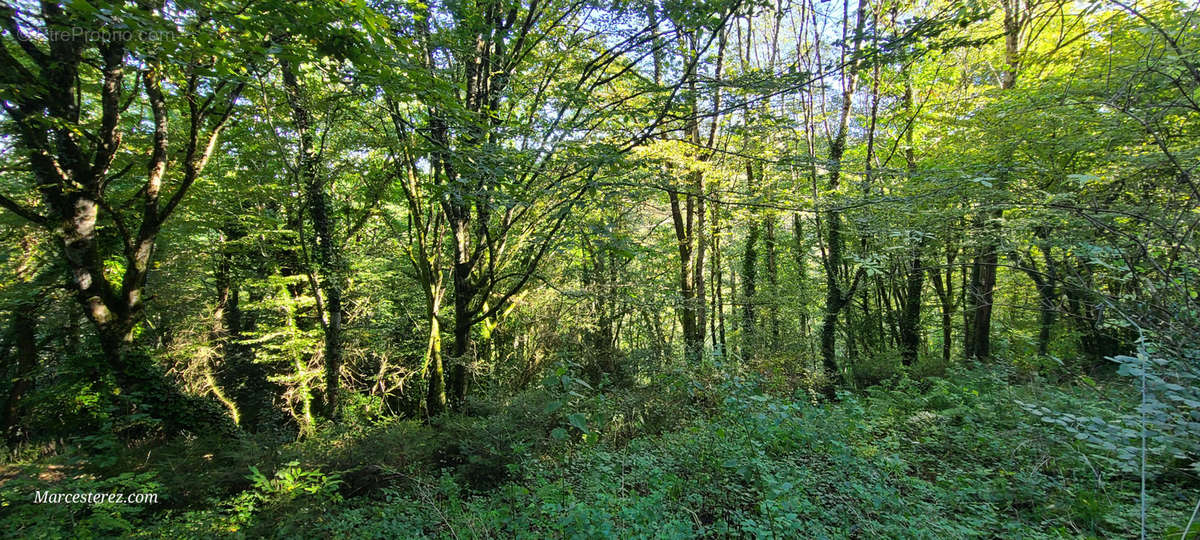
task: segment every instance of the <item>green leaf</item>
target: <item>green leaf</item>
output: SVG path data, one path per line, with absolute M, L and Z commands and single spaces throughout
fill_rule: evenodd
M 567 416 L 567 418 L 569 423 L 581 431 L 585 433 L 589 432 L 585 415 L 581 413 L 574 413 Z

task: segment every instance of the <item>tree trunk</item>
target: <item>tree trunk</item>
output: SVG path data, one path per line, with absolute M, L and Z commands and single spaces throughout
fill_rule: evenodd
M 990 330 L 996 280 L 997 256 L 998 248 L 993 240 L 988 239 L 972 265 L 970 288 L 968 294 L 970 322 L 966 353 L 969 358 L 984 360 L 990 358 L 991 351 Z M 989 213 L 994 217 L 994 213 Z
M 36 321 L 36 307 L 31 305 L 19 305 L 14 309 L 11 326 L 12 338 L 15 345 L 17 365 L 16 374 L 4 404 L 0 426 L 10 448 L 14 447 L 18 440 L 19 431 L 18 427 L 22 400 L 27 392 L 32 388 L 34 375 L 37 367 Z
M 691 210 L 689 197 L 687 210 L 682 205 L 678 194 L 673 191 L 668 193 L 679 256 L 679 272 L 680 304 L 677 308 L 685 340 L 685 356 L 690 353 L 690 340 L 694 333 L 695 319 L 691 308 L 694 297 L 693 289 L 694 285 L 690 268 L 690 263 L 692 259 L 692 247 L 690 241 Z
M 967 331 L 966 356 L 981 360 L 990 358 L 991 352 L 990 332 L 996 282 L 999 245 L 996 236 L 999 232 L 999 221 L 1002 216 L 1002 209 L 992 209 L 977 217 L 977 229 L 990 231 L 972 265 L 970 293 L 967 298 L 969 322 Z M 1015 87 L 1020 68 L 1019 55 L 1019 38 L 1022 27 L 1023 6 L 1021 0 L 1003 0 L 1005 49 L 1004 60 L 1007 68 L 1001 73 L 1000 89 L 1007 92 Z M 1011 163 L 1011 154 L 1004 160 Z
M 208 360 L 205 373 L 212 392 L 222 404 L 227 407 L 235 424 L 241 425 L 241 412 L 237 402 L 223 390 L 225 377 L 220 377 L 221 371 L 228 372 L 236 371 L 239 359 L 239 347 L 235 342 L 240 338 L 241 328 L 241 315 L 239 303 L 239 287 L 234 283 L 233 270 L 233 257 L 228 244 L 236 233 L 228 234 L 224 231 L 218 231 L 218 241 L 220 245 L 217 264 L 214 273 L 217 297 L 214 326 L 211 338 L 218 346 L 219 354 L 214 356 L 223 357 L 222 365 L 224 369 L 214 373 L 213 368 L 214 358 Z
M 747 357 L 753 357 L 759 346 L 756 321 L 757 253 L 756 246 L 760 232 L 759 223 L 756 219 L 751 218 L 745 248 L 742 265 L 743 304 L 742 323 L 742 344 L 743 354 Z M 751 169 L 748 165 L 748 175 Z
M 428 317 L 429 333 L 427 346 L 428 368 L 428 386 L 426 400 L 426 412 L 429 417 L 437 416 L 446 411 L 447 400 L 442 352 L 441 328 L 436 313 Z
M 1039 332 L 1037 342 L 1037 355 L 1044 357 L 1048 355 L 1053 323 L 1055 318 L 1055 294 L 1052 286 L 1038 286 L 1040 314 L 1039 312 Z
M 344 271 L 341 262 L 341 247 L 335 237 L 333 219 L 324 174 L 320 171 L 319 152 L 315 145 L 311 113 L 305 104 L 296 75 L 289 61 L 281 60 L 281 65 L 285 90 L 299 138 L 300 151 L 299 172 L 304 185 L 308 213 L 311 219 L 315 240 L 315 254 L 323 315 L 325 384 L 323 412 L 327 418 L 335 418 L 339 413 L 340 374 L 343 352 L 342 342 Z
M 822 323 L 821 340 L 822 363 L 829 377 L 824 393 L 829 397 L 834 397 L 833 387 L 840 372 L 836 359 L 836 326 L 839 315 L 855 292 L 864 271 L 860 266 L 849 288 L 843 290 L 840 275 L 844 271 L 842 219 L 839 209 L 832 208 L 826 211 L 826 231 L 824 264 L 826 280 L 826 293 L 825 312 Z M 852 100 L 856 85 L 859 64 L 858 51 L 862 41 L 868 3 L 867 0 L 859 0 L 848 58 L 850 63 L 844 67 L 842 101 L 837 130 L 829 146 L 829 190 L 836 193 L 839 188 L 842 163 L 848 131 Z M 846 4 L 843 23 L 848 24 L 849 10 Z
M 770 331 L 770 346 L 773 350 L 778 347 L 780 336 L 778 305 L 777 299 L 779 294 L 778 285 L 776 235 L 775 237 L 775 218 L 772 214 L 763 219 L 765 232 L 764 245 L 766 249 L 766 265 L 769 297 L 768 312 Z
M 915 248 L 907 271 L 905 292 L 899 333 L 901 342 L 902 362 L 909 367 L 917 361 L 920 342 L 920 318 L 922 306 L 923 279 L 925 271 L 920 255 L 926 241 L 923 236 Z M 905 132 L 905 148 L 904 152 L 906 171 L 910 177 L 914 176 L 917 167 L 915 149 L 913 141 L 913 129 L 911 125 Z M 913 89 L 906 64 L 903 73 L 905 82 L 903 100 L 906 114 L 911 115 L 914 125 L 916 121 L 913 99 Z M 948 316 L 943 309 L 943 321 L 944 355 L 948 354 Z M 933 271 L 934 276 L 939 275 L 936 267 Z
M 458 411 L 464 403 L 468 388 L 468 363 L 470 359 L 473 318 L 474 314 L 471 308 L 471 302 L 475 299 L 477 291 L 471 278 L 471 271 L 469 233 L 464 211 L 459 217 L 451 216 L 451 225 L 454 232 L 455 246 L 454 252 L 455 262 L 452 273 L 455 306 L 454 315 L 453 339 L 451 357 L 452 366 L 448 383 L 449 389 L 450 406 Z
M 696 297 L 693 303 L 695 322 L 695 333 L 690 341 L 690 357 L 697 362 L 703 358 L 708 312 L 705 300 L 706 293 L 705 282 L 705 261 L 708 243 L 705 237 L 707 233 L 705 201 L 707 196 L 703 172 L 693 172 L 694 178 L 693 186 L 696 192 L 695 212 L 696 218 L 695 232 L 697 236 L 694 241 L 695 248 L 695 259 L 692 264 L 694 276 L 694 290 Z M 698 130 L 695 143 L 699 144 Z
M 712 247 L 712 267 L 711 271 L 713 278 L 713 304 L 712 317 L 715 327 L 712 336 L 714 348 L 723 357 L 726 353 L 726 339 L 724 305 L 724 267 L 721 259 L 720 228 L 720 206 L 719 199 L 715 199 L 712 207 L 712 232 L 710 240 Z
M 920 316 L 922 300 L 923 277 L 925 271 L 919 257 L 913 257 L 906 274 L 905 290 L 899 325 L 900 346 L 904 365 L 909 366 L 913 365 L 918 357 L 920 342 Z
M 963 307 L 962 313 L 964 334 L 963 341 L 963 355 L 964 359 L 969 359 L 973 357 L 972 351 L 974 347 L 974 332 L 972 304 L 972 295 L 973 287 L 970 282 L 970 276 L 976 272 L 976 265 L 978 261 L 974 260 L 969 268 L 964 268 L 961 273 L 961 291 L 960 295 L 962 299 Z
M 1048 247 L 1043 244 L 1038 247 L 1043 250 L 1044 260 L 1046 264 L 1044 269 L 1039 266 L 1031 251 L 1024 260 L 1014 253 L 1013 258 L 1016 263 L 1034 283 L 1038 298 L 1038 326 L 1039 330 L 1036 344 L 1038 356 L 1047 356 L 1056 313 L 1057 289 L 1056 284 L 1057 280 L 1054 263 L 1047 251 Z
M 944 364 L 948 365 L 951 359 L 952 351 L 952 339 L 953 315 L 955 308 L 956 299 L 953 292 L 954 262 L 957 256 L 957 249 L 948 248 L 946 252 L 945 265 L 945 276 L 944 281 L 941 272 L 938 268 L 930 268 L 930 278 L 939 301 L 941 314 L 942 336 L 942 359 Z
M 830 380 L 829 385 L 835 384 L 840 373 L 836 359 L 836 328 L 838 315 L 842 306 L 838 304 L 839 300 L 831 297 L 834 295 L 827 295 L 825 312 L 823 317 L 821 329 L 821 350 L 822 364 Z M 833 388 L 827 388 L 828 394 Z
M 799 213 L 794 213 L 792 217 L 794 250 L 794 257 L 797 268 L 797 294 L 801 300 L 799 318 L 799 328 L 801 339 L 807 340 L 809 336 L 809 322 L 808 311 L 806 303 L 807 297 L 807 267 L 805 255 L 805 244 L 802 233 L 802 219 Z

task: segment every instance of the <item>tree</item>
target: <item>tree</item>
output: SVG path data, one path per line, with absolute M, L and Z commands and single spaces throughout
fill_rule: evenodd
M 0 194 L 1 206 L 38 226 L 57 241 L 77 301 L 96 330 L 109 368 L 123 386 L 138 384 L 124 352 L 143 313 L 146 283 L 159 233 L 204 170 L 245 84 L 236 74 L 247 69 L 229 64 L 229 50 L 190 47 L 167 29 L 179 24 L 188 33 L 208 39 L 221 33 L 225 23 L 203 7 L 185 5 L 169 10 L 164 6 L 113 4 L 103 13 L 75 4 L 65 6 L 45 1 L 36 14 L 5 7 L 0 15 L 6 33 L 0 51 L 4 65 L 4 127 L 25 155 L 32 176 L 26 191 L 14 197 Z M 172 151 L 171 115 L 187 119 L 178 144 Z M 125 115 L 135 101 L 149 110 L 149 119 Z M 132 32 L 109 32 L 105 21 L 117 21 Z M 87 29 L 100 36 L 95 40 L 73 28 Z M 101 233 L 102 225 L 115 232 L 115 238 Z M 153 127 L 150 133 L 142 131 L 143 120 Z M 136 149 L 148 149 L 144 158 Z
M 836 328 L 839 315 L 856 293 L 866 270 L 860 267 L 853 271 L 853 277 L 849 277 L 843 252 L 844 246 L 842 213 L 835 207 L 826 210 L 820 223 L 825 229 L 823 242 L 821 246 L 822 264 L 825 272 L 826 296 L 821 332 L 821 354 L 823 366 L 831 380 L 826 391 L 831 395 L 833 381 L 840 372 L 836 356 Z M 835 128 L 828 142 L 828 164 L 827 185 L 830 192 L 836 193 L 841 183 L 842 169 L 848 135 L 850 114 L 858 78 L 858 70 L 861 62 L 860 49 L 864 39 L 864 32 L 868 5 L 866 0 L 860 0 L 853 19 L 847 6 L 843 15 L 844 46 L 841 51 L 843 68 L 841 72 L 841 100 Z M 852 18 L 854 24 L 852 31 L 848 30 Z

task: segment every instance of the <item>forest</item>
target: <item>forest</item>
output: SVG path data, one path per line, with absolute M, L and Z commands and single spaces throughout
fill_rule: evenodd
M 1200 5 L 1182 0 L 0 0 L 0 439 L 0 535 L 17 538 L 1200 538 Z

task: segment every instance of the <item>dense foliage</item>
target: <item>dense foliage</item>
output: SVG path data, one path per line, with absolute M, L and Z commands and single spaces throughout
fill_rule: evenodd
M 1200 16 L 1192 2 L 1123 0 L 571 1 L 0 0 L 0 426 L 8 451 L 0 472 L 0 527 L 22 537 L 853 537 L 1191 537 L 1200 534 L 1200 183 Z M 154 494 L 152 500 L 79 504 L 38 503 L 45 493 Z

